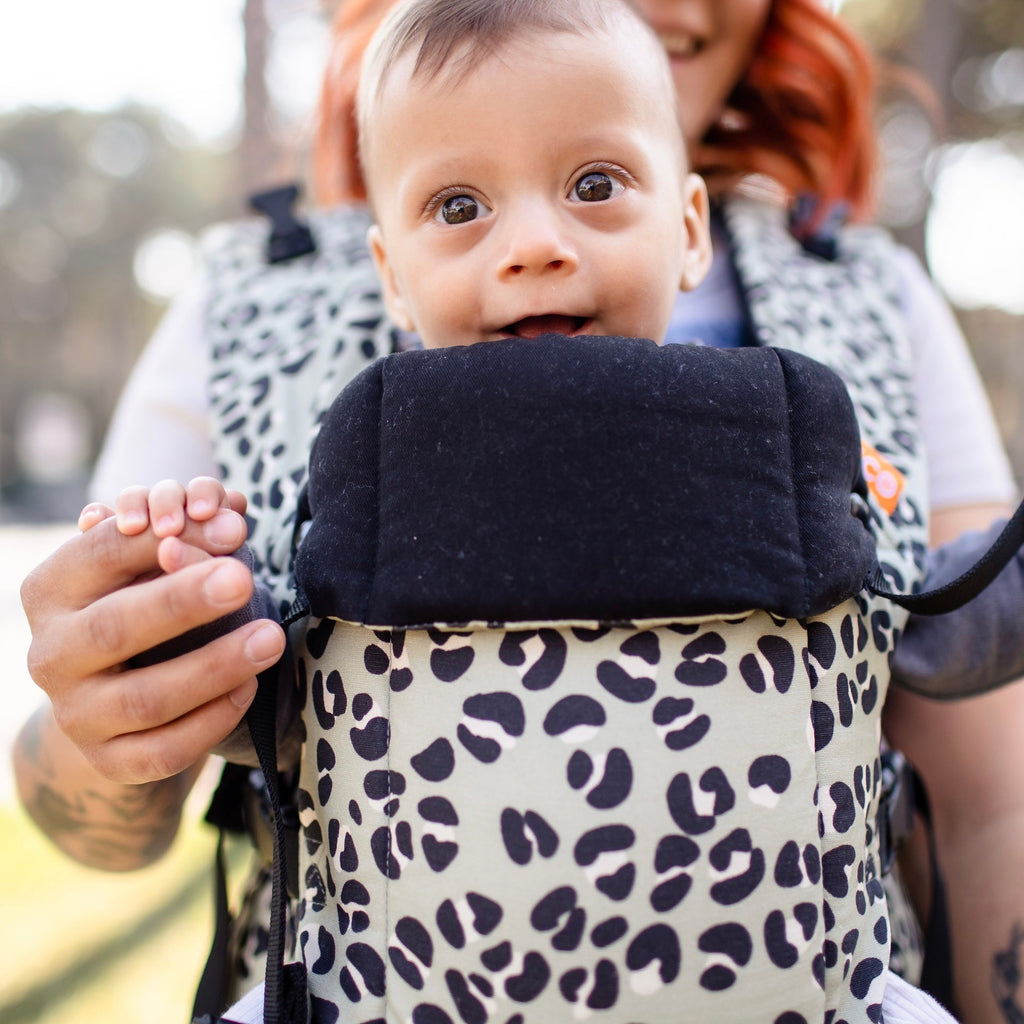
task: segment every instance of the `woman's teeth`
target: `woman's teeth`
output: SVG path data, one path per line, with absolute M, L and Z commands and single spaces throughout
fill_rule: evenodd
M 659 33 L 659 37 L 664 47 L 671 57 L 689 57 L 694 55 L 702 49 L 703 45 L 702 41 L 690 33 Z

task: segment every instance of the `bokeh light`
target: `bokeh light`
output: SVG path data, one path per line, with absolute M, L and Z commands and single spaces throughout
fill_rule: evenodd
M 926 223 L 926 245 L 929 264 L 936 281 L 953 303 L 967 310 L 991 306 L 1014 314 L 1024 314 L 1024 159 L 1002 141 L 987 140 L 948 147 L 934 159 L 933 201 Z
M 147 235 L 137 248 L 133 262 L 133 271 L 136 282 L 141 289 L 152 298 L 162 301 L 172 297 L 186 284 L 193 274 L 196 266 L 196 243 L 191 235 L 176 229 L 161 229 Z

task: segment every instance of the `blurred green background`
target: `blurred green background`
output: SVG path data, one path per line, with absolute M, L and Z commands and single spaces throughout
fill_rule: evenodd
M 4 887 L 0 951 L 5 967 L 0 980 L 0 1019 L 6 1024 L 55 1024 L 145 1020 L 157 1024 L 184 1024 L 188 1021 L 192 994 L 204 962 L 210 935 L 212 847 L 209 836 L 197 827 L 186 828 L 169 855 L 155 867 L 121 876 L 79 868 L 53 849 L 12 802 L 0 809 L 0 829 L 5 837 L 0 859 Z
M 40 699 L 23 666 L 29 638 L 16 591 L 25 573 L 71 533 L 90 470 L 122 383 L 164 308 L 192 270 L 196 234 L 211 221 L 241 215 L 249 191 L 302 176 L 305 135 L 322 66 L 327 19 L 335 0 L 181 0 L 170 7 L 125 0 L 37 0 L 5 8 L 0 16 L 0 648 L 6 655 L 0 742 L 0 1024 L 105 1024 L 117 1020 L 185 1024 L 211 935 L 213 833 L 200 823 L 211 778 L 194 794 L 177 844 L 158 866 L 134 874 L 112 875 L 80 868 L 53 850 L 19 811 L 13 795 L 7 753 L 19 726 Z M 985 381 L 1019 480 L 1024 478 L 1024 361 L 1020 352 L 1024 311 L 1024 4 L 1015 0 L 846 0 L 841 11 L 891 59 L 918 71 L 936 97 L 933 111 L 902 89 L 887 90 L 878 120 L 885 158 L 881 219 L 926 260 L 964 327 Z M 232 859 L 240 876 L 248 853 L 238 845 Z

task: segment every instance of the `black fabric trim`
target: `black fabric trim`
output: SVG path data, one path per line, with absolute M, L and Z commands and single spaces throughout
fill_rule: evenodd
M 937 854 L 937 843 L 931 807 L 925 784 L 919 773 L 914 770 L 914 808 L 924 823 L 928 848 L 931 883 L 930 914 L 924 936 L 924 956 L 919 987 L 934 998 L 953 1015 L 960 1016 L 953 994 L 953 959 L 949 912 L 944 878 Z
M 192 1024 L 213 1024 L 220 1019 L 220 1014 L 228 1008 L 233 965 L 230 948 L 230 936 L 233 919 L 229 909 L 227 887 L 227 873 L 224 851 L 225 832 L 222 828 L 218 833 L 214 867 L 215 925 L 210 951 L 197 987 L 192 1013 Z
M 309 496 L 312 522 L 298 550 L 295 576 L 313 614 L 376 624 L 577 619 L 614 620 L 765 609 L 789 618 L 818 614 L 860 591 L 876 560 L 871 534 L 851 512 L 851 492 L 861 485 L 859 432 L 846 388 L 832 370 L 796 353 L 767 348 L 724 350 L 691 346 L 659 346 L 639 339 L 546 337 L 396 354 L 371 366 L 343 391 L 326 416 L 311 458 Z

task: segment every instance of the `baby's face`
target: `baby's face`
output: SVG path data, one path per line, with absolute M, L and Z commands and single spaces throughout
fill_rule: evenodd
M 367 161 L 377 222 L 369 237 L 392 317 L 402 327 L 419 332 L 427 348 L 546 333 L 635 336 L 663 340 L 677 290 L 697 285 L 710 261 L 706 194 L 700 178 L 687 174 L 670 90 L 655 47 L 633 26 L 620 35 L 548 33 L 523 37 L 461 78 L 446 73 L 431 81 L 410 80 L 412 58 L 406 54 L 389 74 L 377 108 Z

